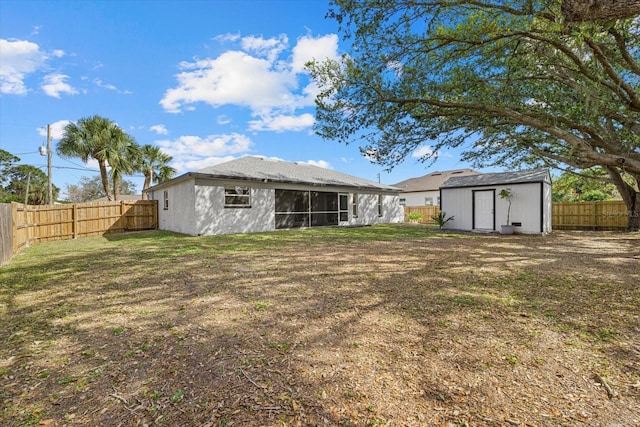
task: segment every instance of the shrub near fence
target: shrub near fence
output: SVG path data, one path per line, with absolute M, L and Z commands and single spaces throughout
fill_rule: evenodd
M 129 231 L 156 229 L 158 221 L 157 214 L 158 201 L 154 200 L 140 200 L 136 201 L 119 201 L 56 205 L 41 205 L 35 206 L 16 203 L 0 205 L 2 216 L 1 224 L 7 222 L 11 223 L 9 231 L 12 241 L 6 256 L 4 245 L 5 236 L 2 234 L 3 246 L 3 261 L 26 246 L 45 241 L 69 239 Z

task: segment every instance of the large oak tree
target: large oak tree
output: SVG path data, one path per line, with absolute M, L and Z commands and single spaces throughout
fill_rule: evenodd
M 604 167 L 621 194 L 629 210 L 628 229 L 640 228 L 638 184 L 640 178 L 640 21 L 637 17 L 605 21 L 569 22 L 563 15 L 561 0 L 436 0 L 432 1 L 370 0 L 364 1 L 334 0 L 329 15 L 338 21 L 341 31 L 351 42 L 352 50 L 339 61 L 309 63 L 309 68 L 321 91 L 317 99 L 316 131 L 321 136 L 347 143 L 358 142 L 363 152 L 391 168 L 420 146 L 431 145 L 432 153 L 426 160 L 449 148 L 462 149 L 464 159 L 480 166 L 492 164 L 515 168 L 530 165 L 543 165 L 568 170 L 582 170 L 597 166 Z

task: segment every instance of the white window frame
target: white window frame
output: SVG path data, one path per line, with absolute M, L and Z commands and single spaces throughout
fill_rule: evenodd
M 169 208 L 169 199 L 168 190 L 164 190 L 163 195 L 163 210 L 168 210 Z
M 251 196 L 252 188 L 248 186 L 226 186 L 224 189 L 224 208 L 251 208 Z M 244 202 L 237 202 L 244 200 Z
M 382 217 L 383 215 L 383 196 L 384 195 L 380 194 L 378 196 L 378 217 Z
M 358 216 L 358 193 L 353 193 L 352 198 L 352 216 L 353 218 L 357 218 Z

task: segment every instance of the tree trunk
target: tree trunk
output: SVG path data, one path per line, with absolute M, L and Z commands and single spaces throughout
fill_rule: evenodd
M 624 201 L 628 211 L 626 231 L 640 231 L 640 196 L 639 192 L 635 190 L 635 188 L 624 181 L 620 172 L 617 168 L 610 166 L 605 166 L 613 182 L 620 193 Z M 636 176 L 636 182 L 640 181 Z
M 143 191 L 147 189 L 150 187 L 151 181 L 151 175 L 145 172 L 144 175 L 145 178 L 144 179 L 143 187 L 142 198 L 144 200 L 148 200 L 148 193 L 147 193 Z
M 120 200 L 120 179 L 116 177 L 113 178 L 114 192 L 114 200 Z
M 100 172 L 101 181 L 106 194 L 107 200 L 111 201 L 114 200 L 110 188 L 108 176 L 106 168 L 106 161 L 104 160 L 98 160 Z
M 634 17 L 640 14 L 640 0 L 562 0 L 561 10 L 566 22 L 601 21 L 605 21 L 615 19 L 622 19 Z

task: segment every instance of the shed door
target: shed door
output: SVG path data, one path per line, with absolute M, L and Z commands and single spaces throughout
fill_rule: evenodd
M 473 192 L 473 229 L 486 229 L 491 230 L 495 229 L 494 206 L 495 194 L 495 190 L 478 190 Z

